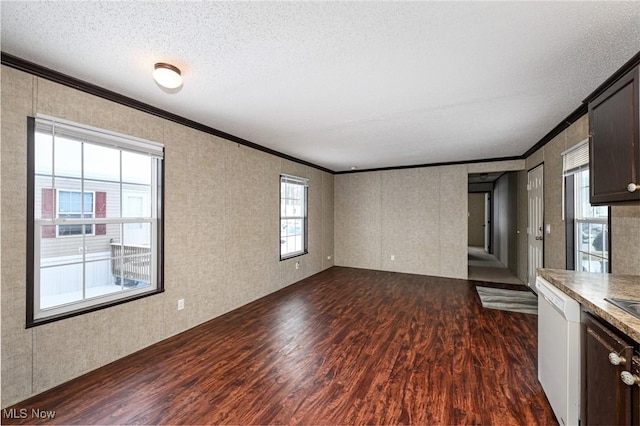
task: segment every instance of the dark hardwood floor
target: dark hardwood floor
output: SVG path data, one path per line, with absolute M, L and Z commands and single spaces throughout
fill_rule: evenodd
M 289 287 L 14 406 L 30 413 L 24 420 L 3 418 L 3 424 L 39 422 L 31 414 L 32 409 L 55 411 L 55 418 L 45 423 L 78 424 L 422 424 L 557 424 L 537 378 L 537 316 L 481 308 L 474 282 L 358 269 L 334 267 Z

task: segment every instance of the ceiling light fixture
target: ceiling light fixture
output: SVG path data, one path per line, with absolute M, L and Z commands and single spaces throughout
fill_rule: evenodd
M 183 82 L 180 69 L 172 65 L 165 63 L 155 63 L 153 74 L 153 79 L 161 86 L 168 89 L 175 89 L 181 86 Z
M 353 171 L 357 169 L 357 166 L 351 166 L 350 169 L 351 170 Z

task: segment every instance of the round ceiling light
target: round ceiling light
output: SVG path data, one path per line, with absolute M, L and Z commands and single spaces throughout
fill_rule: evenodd
M 168 89 L 173 89 L 177 88 L 181 86 L 183 82 L 181 75 L 181 71 L 176 67 L 172 65 L 165 63 L 156 63 L 154 67 L 153 76 L 154 79 L 159 85 Z

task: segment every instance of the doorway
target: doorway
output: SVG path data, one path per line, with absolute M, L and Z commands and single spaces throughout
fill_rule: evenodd
M 523 281 L 517 276 L 518 270 L 517 241 L 517 201 L 518 197 L 517 172 L 493 172 L 490 173 L 469 174 L 468 215 L 468 279 L 478 281 L 522 285 Z
M 491 233 L 490 220 L 491 211 L 490 202 L 491 198 L 489 192 L 481 192 L 479 193 L 469 193 L 468 196 L 469 219 L 468 224 L 468 245 L 474 247 L 482 247 L 485 251 L 490 252 L 490 237 Z

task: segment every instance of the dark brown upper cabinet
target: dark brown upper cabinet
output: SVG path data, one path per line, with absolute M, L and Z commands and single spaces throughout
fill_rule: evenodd
M 639 105 L 640 83 L 640 67 L 637 65 L 589 101 L 588 106 L 590 134 L 590 203 L 596 205 L 605 205 L 640 201 L 640 112 Z

